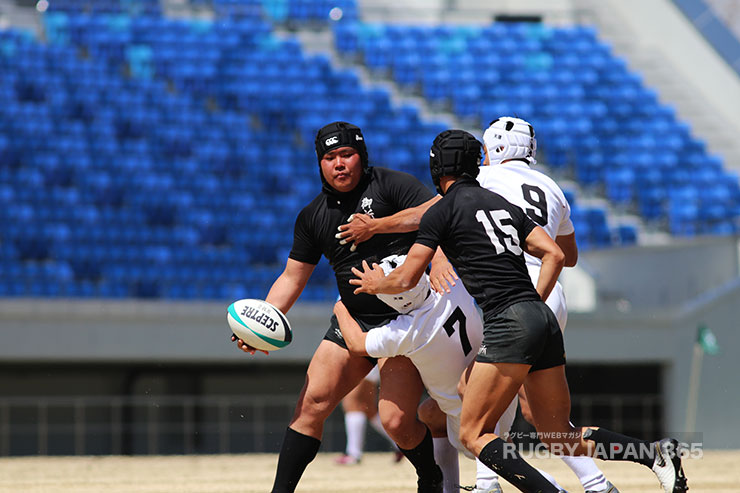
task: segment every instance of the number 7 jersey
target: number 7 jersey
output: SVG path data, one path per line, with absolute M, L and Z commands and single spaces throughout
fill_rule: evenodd
M 504 197 L 508 201 L 519 207 L 554 240 L 558 236 L 568 235 L 575 231 L 570 217 L 571 209 L 560 187 L 548 176 L 536 170 L 530 168 L 526 162 L 519 160 L 514 160 L 504 163 L 487 166 L 481 166 L 477 179 L 481 186 Z M 526 253 L 524 258 L 528 264 L 541 266 L 540 260 Z

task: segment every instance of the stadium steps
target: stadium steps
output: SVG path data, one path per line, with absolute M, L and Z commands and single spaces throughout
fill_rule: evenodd
M 627 23 L 622 20 L 617 12 L 609 8 L 609 2 L 593 2 L 581 0 L 574 0 L 575 4 L 580 4 L 582 8 L 590 10 L 594 22 L 605 39 L 612 43 L 614 51 L 627 59 L 632 67 L 643 76 L 647 85 L 658 90 L 660 99 L 674 106 L 678 118 L 691 124 L 692 132 L 704 140 L 710 153 L 722 155 L 727 168 L 740 172 L 740 143 L 736 137 L 738 130 L 735 126 L 721 118 L 721 114 L 714 110 L 701 95 L 702 91 L 683 76 L 667 57 L 663 56 L 650 46 L 640 43 L 640 36 L 632 31 Z
M 316 30 L 312 29 L 301 29 L 295 33 L 300 41 L 305 53 L 310 54 L 321 54 L 328 55 L 333 66 L 337 68 L 351 68 L 355 70 L 361 82 L 365 86 L 381 87 L 389 91 L 393 106 L 399 106 L 403 104 L 412 104 L 418 108 L 420 117 L 424 120 L 443 120 L 452 128 L 465 128 L 464 124 L 457 119 L 453 114 L 433 108 L 424 98 L 405 92 L 389 77 L 385 77 L 374 74 L 361 63 L 342 57 L 336 49 L 333 32 L 329 29 Z M 277 29 L 276 34 L 283 36 L 291 34 Z M 466 129 L 473 132 L 474 130 Z
M 395 82 L 391 75 L 372 71 L 359 61 L 341 55 L 336 48 L 333 37 L 334 33 L 328 30 L 304 29 L 294 33 L 277 31 L 281 37 L 296 34 L 306 54 L 317 53 L 328 54 L 334 67 L 352 68 L 357 72 L 363 85 L 388 88 L 394 105 L 411 104 L 418 108 L 422 119 L 448 122 L 449 127 L 464 129 L 482 139 L 482 129 L 477 127 L 477 123 L 462 120 L 450 110 L 429 103 L 426 99 L 403 88 Z M 603 209 L 607 211 L 607 225 L 613 234 L 622 226 L 635 229 L 637 233 L 637 241 L 641 244 L 665 244 L 670 237 L 654 225 L 648 225 L 632 210 L 616 207 L 608 201 L 594 188 L 588 189 L 571 180 L 572 176 L 565 171 L 552 169 L 543 163 L 536 167 L 561 182 L 567 180 L 565 187 L 578 197 L 578 204 L 583 207 Z

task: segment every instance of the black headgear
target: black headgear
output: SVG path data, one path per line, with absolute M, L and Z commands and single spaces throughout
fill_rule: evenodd
M 471 134 L 462 130 L 448 130 L 441 133 L 435 138 L 430 151 L 430 170 L 432 179 L 438 192 L 443 195 L 439 185 L 441 176 L 458 176 L 467 175 L 473 178 L 477 177 L 481 160 L 481 154 L 482 144 Z
M 320 166 L 321 160 L 326 153 L 333 149 L 341 147 L 352 147 L 359 153 L 363 168 L 367 170 L 368 164 L 368 154 L 363 135 L 359 127 L 346 122 L 337 121 L 329 124 L 321 128 L 318 132 L 315 141 L 315 146 L 317 158 Z

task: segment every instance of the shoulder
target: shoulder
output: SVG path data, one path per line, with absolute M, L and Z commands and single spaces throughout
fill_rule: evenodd
M 323 193 L 319 193 L 314 199 L 302 208 L 297 217 L 297 221 L 307 221 L 314 217 L 325 207 L 326 197 Z
M 373 167 L 375 166 L 369 168 L 372 179 L 382 182 L 388 182 L 392 183 L 397 182 L 404 182 L 408 181 L 421 183 L 416 177 L 408 173 L 383 167 Z
M 433 217 L 437 216 L 443 213 L 448 210 L 452 207 L 452 199 L 448 196 L 443 196 L 442 199 L 438 200 L 427 209 L 426 213 L 422 217 L 422 221 L 426 216 Z

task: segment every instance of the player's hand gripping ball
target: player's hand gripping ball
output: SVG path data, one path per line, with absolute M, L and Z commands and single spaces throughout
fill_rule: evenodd
M 292 340 L 292 330 L 286 317 L 279 309 L 264 300 L 252 299 L 244 299 L 233 302 L 227 309 L 227 321 L 233 333 L 247 344 L 257 349 L 265 351 L 272 351 L 280 349 L 288 345 Z

